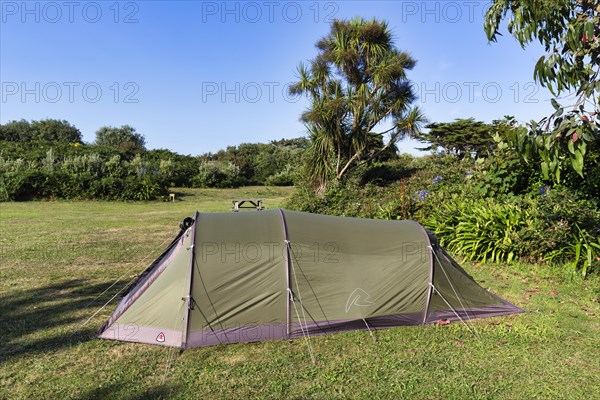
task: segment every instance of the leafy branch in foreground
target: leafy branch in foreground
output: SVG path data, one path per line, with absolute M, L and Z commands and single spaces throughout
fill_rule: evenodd
M 571 104 L 564 106 L 556 99 L 550 100 L 556 112 L 538 122 L 532 122 L 530 126 L 532 142 L 540 158 L 540 166 L 545 178 L 560 182 L 562 160 L 568 159 L 572 168 L 583 178 L 585 157 L 591 147 L 597 147 L 600 139 L 600 1 L 596 0 L 495 0 L 486 14 L 485 31 L 490 41 L 497 41 L 501 21 L 509 14 L 508 31 L 518 40 L 522 47 L 536 39 L 543 45 L 547 54 L 540 57 L 534 69 L 534 78 L 542 85 L 548 88 L 555 97 L 564 96 L 573 100 Z

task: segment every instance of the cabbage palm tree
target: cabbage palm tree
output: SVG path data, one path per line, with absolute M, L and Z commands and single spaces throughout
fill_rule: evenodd
M 332 24 L 330 33 L 317 42 L 318 54 L 314 59 L 298 67 L 298 81 L 290 87 L 290 94 L 305 94 L 311 101 L 311 106 L 300 116 L 309 131 L 311 142 L 309 149 L 308 170 L 316 187 L 323 189 L 330 180 L 338 180 L 363 163 L 376 158 L 395 144 L 399 140 L 419 133 L 426 120 L 420 109 L 412 105 L 417 98 L 405 73 L 414 67 L 416 62 L 408 53 L 400 51 L 394 46 L 391 33 L 386 22 L 375 20 L 368 21 L 359 18 L 349 21 L 336 19 Z M 387 122 L 388 129 L 375 131 Z

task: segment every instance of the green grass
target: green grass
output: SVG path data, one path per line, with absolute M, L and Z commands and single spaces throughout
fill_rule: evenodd
M 290 192 L 290 188 L 260 188 L 225 190 L 181 190 L 175 203 L 56 202 L 0 203 L 0 399 L 78 399 L 223 398 L 454 398 L 467 399 L 500 398 L 561 398 L 584 399 L 600 398 L 600 279 L 593 277 L 587 280 L 568 279 L 537 266 L 463 265 L 481 284 L 530 312 L 526 314 L 473 321 L 476 337 L 459 323 L 442 326 L 406 327 L 377 331 L 374 339 L 365 331 L 310 338 L 317 361 L 312 365 L 304 340 L 282 341 L 210 347 L 179 352 L 163 347 L 95 339 L 94 333 L 115 308 L 113 302 L 86 326 L 81 324 L 152 259 L 178 231 L 177 222 L 196 211 L 228 211 L 231 198 L 264 198 L 268 208 L 277 207 Z M 93 303 L 89 304 L 127 270 L 125 279 Z

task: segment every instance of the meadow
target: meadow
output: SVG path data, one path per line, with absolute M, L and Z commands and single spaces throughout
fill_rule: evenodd
M 85 324 L 96 311 L 152 261 L 178 232 L 178 222 L 196 211 L 229 211 L 232 198 L 263 198 L 268 209 L 279 207 L 292 192 L 292 188 L 247 187 L 238 189 L 181 189 L 175 202 L 133 202 L 65 201 L 10 203 L 0 204 L 0 399 L 146 399 L 161 398 L 192 399 L 201 397 L 258 399 L 273 398 L 398 398 L 518 399 L 523 398 L 584 399 L 600 398 L 600 278 L 595 274 L 584 280 L 578 276 L 567 276 L 547 267 L 516 263 L 508 265 L 460 262 L 481 285 L 528 311 L 524 314 L 470 321 L 473 334 L 460 323 L 379 330 L 372 336 L 367 332 L 354 332 L 310 338 L 316 359 L 313 365 L 304 340 L 211 346 L 182 352 L 164 347 L 95 339 L 95 333 L 115 307 L 116 299 Z

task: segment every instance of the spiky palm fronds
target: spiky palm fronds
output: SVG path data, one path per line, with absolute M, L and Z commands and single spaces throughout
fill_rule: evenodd
M 422 111 L 412 106 L 416 98 L 407 76 L 407 71 L 413 68 L 416 62 L 410 55 L 395 48 L 389 28 L 385 21 L 358 19 L 349 20 L 335 20 L 332 24 L 330 33 L 317 42 L 318 55 L 306 65 L 301 63 L 298 69 L 298 81 L 290 87 L 291 94 L 306 94 L 313 104 L 300 116 L 310 132 L 312 142 L 309 161 L 315 164 L 307 168 L 313 176 L 316 186 L 322 186 L 330 179 L 339 179 L 348 171 L 394 145 L 396 141 L 407 136 L 414 136 L 426 121 Z M 385 132 L 374 132 L 375 127 L 390 119 L 394 128 Z M 383 137 L 385 133 L 389 133 L 388 143 L 377 147 L 372 135 Z

